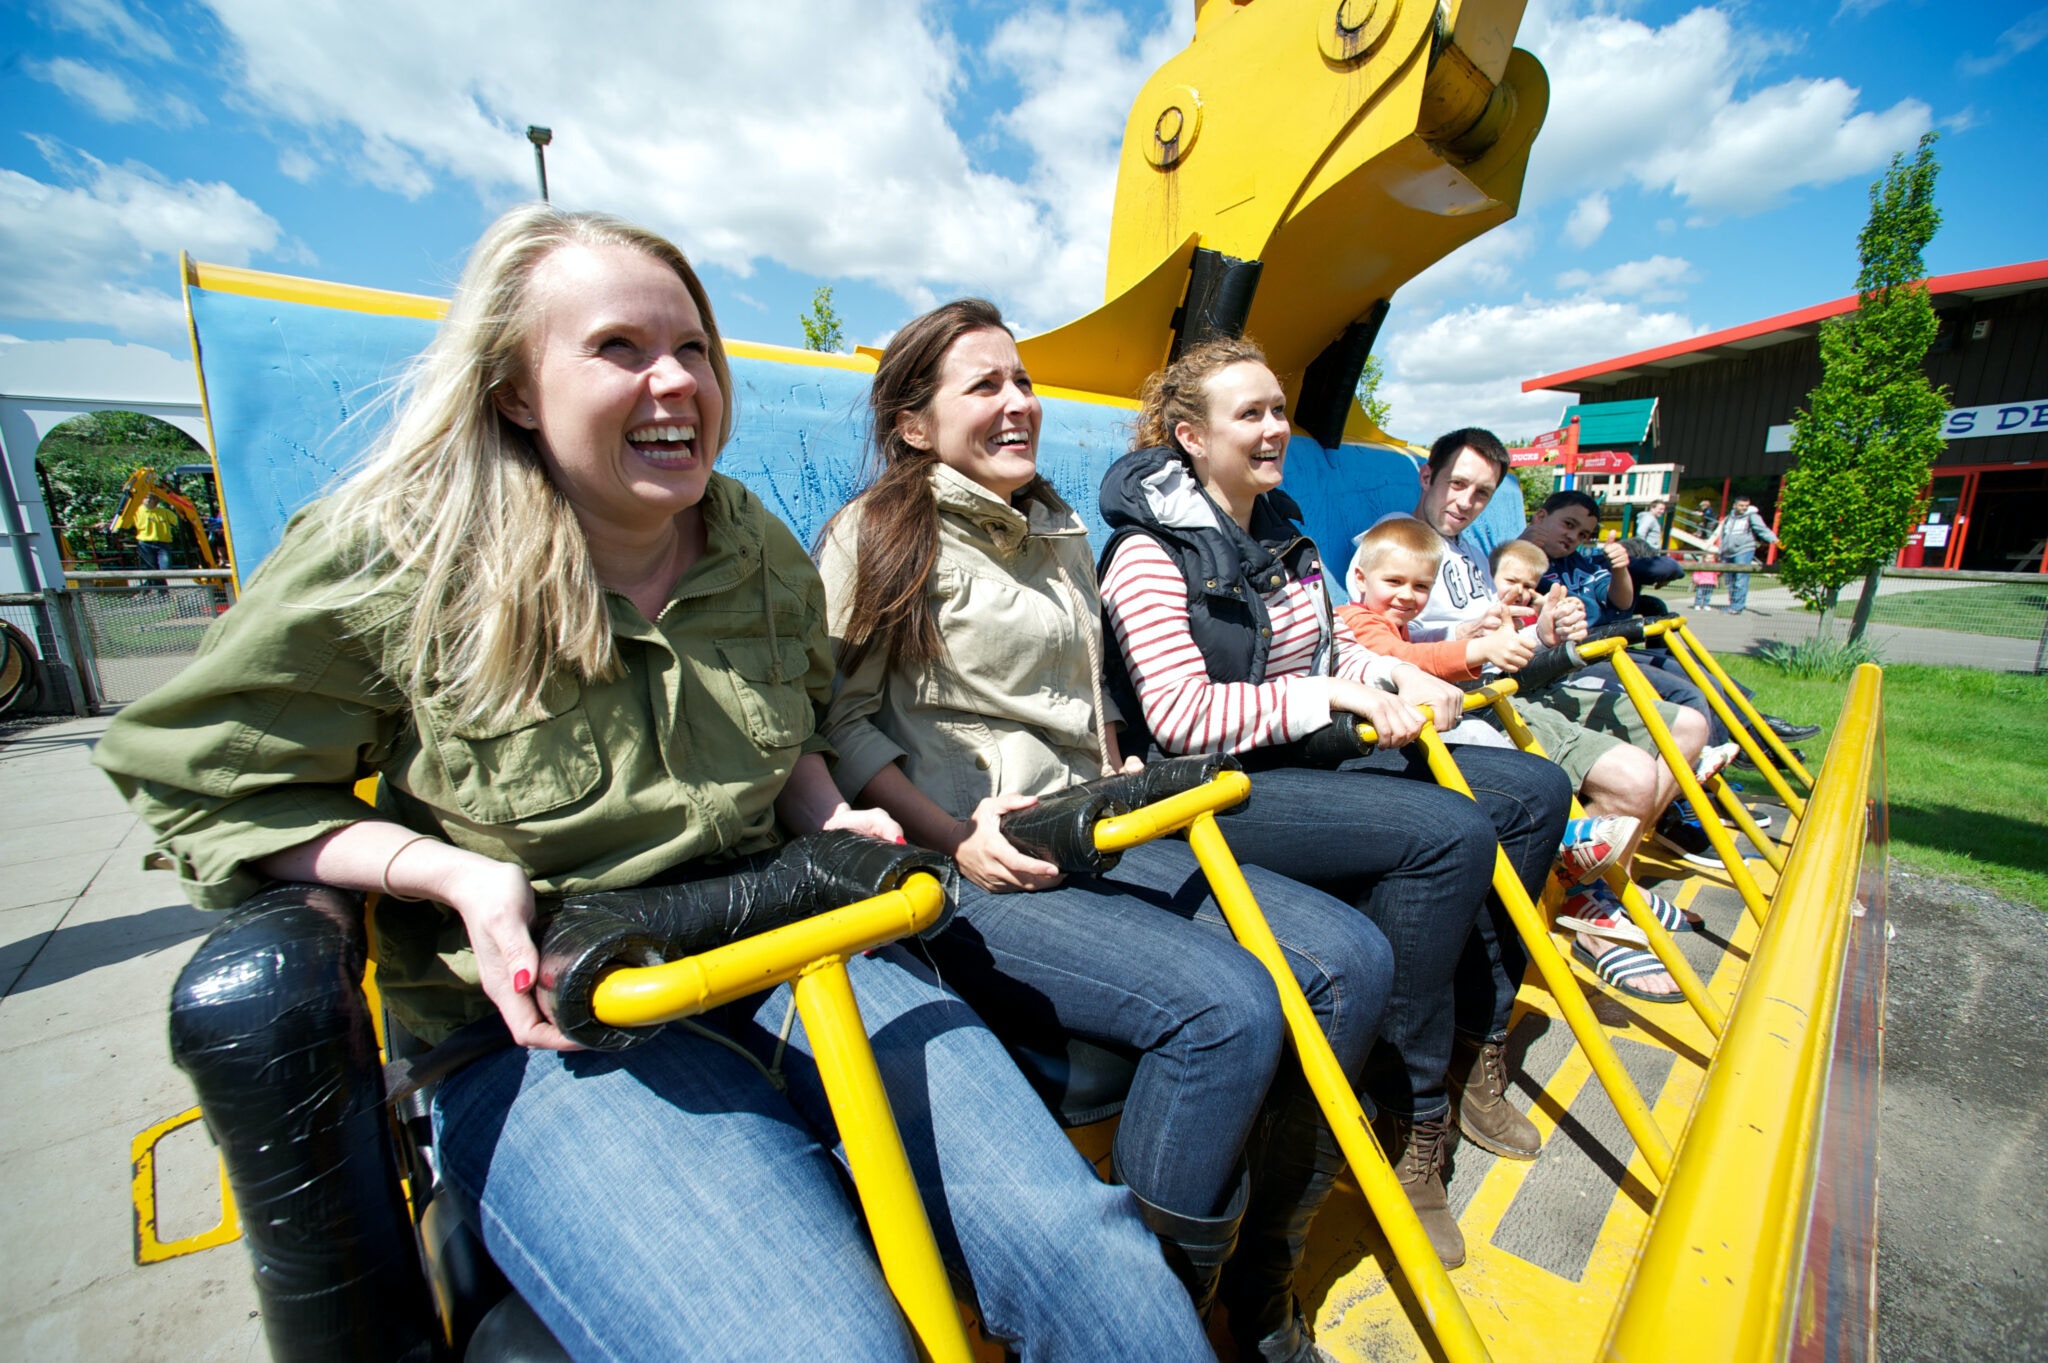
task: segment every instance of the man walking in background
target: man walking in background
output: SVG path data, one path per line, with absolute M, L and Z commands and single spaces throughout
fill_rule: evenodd
M 1755 509 L 1747 495 L 1737 495 L 1726 520 L 1717 533 L 1718 557 L 1729 564 L 1749 564 L 1755 562 L 1760 541 L 1775 544 L 1779 539 Z M 1730 613 L 1739 614 L 1745 611 L 1751 574 L 1747 572 L 1729 573 Z
M 1664 530 L 1665 518 L 1670 502 L 1661 498 L 1652 502 L 1649 508 L 1638 515 L 1634 526 L 1634 535 L 1660 550 L 1664 547 Z
M 142 568 L 156 571 L 167 571 L 172 568 L 172 544 L 175 538 L 178 523 L 176 515 L 156 496 L 148 496 L 137 513 L 135 534 Z

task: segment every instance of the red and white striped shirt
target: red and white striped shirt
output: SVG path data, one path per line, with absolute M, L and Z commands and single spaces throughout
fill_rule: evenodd
M 1308 585 L 1290 578 L 1282 588 L 1262 596 L 1273 630 L 1262 684 L 1213 682 L 1189 627 L 1186 580 L 1173 560 L 1149 535 L 1132 535 L 1118 545 L 1100 585 L 1106 615 L 1120 645 L 1147 724 L 1160 747 L 1168 753 L 1242 752 L 1300 739 L 1331 722 L 1328 678 L 1310 674 L 1318 650 L 1325 640 L 1319 583 Z M 1336 631 L 1336 677 L 1377 685 L 1394 664 Z

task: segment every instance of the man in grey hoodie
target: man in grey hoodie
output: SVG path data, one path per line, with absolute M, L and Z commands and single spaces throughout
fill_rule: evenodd
M 1718 533 L 1719 556 L 1723 561 L 1735 564 L 1754 563 L 1760 542 L 1775 544 L 1779 538 L 1765 522 L 1746 495 L 1738 495 Z M 1751 573 L 1730 573 L 1730 598 L 1729 613 L 1741 613 L 1745 610 Z

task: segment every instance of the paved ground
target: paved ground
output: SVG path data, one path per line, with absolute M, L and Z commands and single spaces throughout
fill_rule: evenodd
M 1758 584 L 1741 616 L 1726 613 L 1726 589 L 1716 590 L 1716 608 L 1705 613 L 1689 611 L 1689 583 L 1683 580 L 1667 587 L 1662 595 L 1668 604 L 1688 612 L 1693 630 L 1703 643 L 1717 652 L 1751 652 L 1761 643 L 1774 640 L 1793 644 L 1813 636 L 1818 620 L 1786 589 Z M 2038 640 L 1950 632 L 1942 630 L 1871 624 L 1866 629 L 1885 662 L 1965 665 L 2000 671 L 2032 672 L 2039 649 Z M 1889 595 L 1899 591 L 1947 590 L 1976 583 L 1929 583 L 1918 578 L 1881 581 L 1879 593 Z
M 171 982 L 210 921 L 181 902 L 171 877 L 137 869 L 148 838 L 87 759 L 105 719 L 0 729 L 0 1062 L 9 1078 L 0 1113 L 0 1236 L 10 1267 L 0 1284 L 0 1359 L 234 1361 L 265 1357 L 247 1259 L 239 1243 L 151 1267 L 135 1266 L 128 1195 L 129 1141 L 139 1129 L 191 1106 L 190 1090 L 167 1060 L 163 1013 Z M 1880 1343 L 1885 1360 L 2048 1359 L 2048 1162 L 2041 1157 L 2048 1071 L 2039 1031 L 2048 1011 L 2048 916 L 1951 883 L 1895 872 L 1881 1161 Z M 211 1224 L 215 1163 L 196 1127 L 172 1139 L 164 1152 L 165 1235 L 193 1234 Z

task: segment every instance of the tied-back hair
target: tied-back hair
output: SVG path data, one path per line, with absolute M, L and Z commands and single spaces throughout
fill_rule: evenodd
M 913 672 L 937 662 L 945 650 L 928 595 L 928 583 L 939 556 L 938 507 L 928 478 L 940 460 L 936 450 L 913 447 L 900 428 L 901 419 L 927 412 L 939 391 L 945 357 L 956 341 L 979 330 L 1009 330 L 998 308 L 984 299 L 964 297 L 918 317 L 896 333 L 883 354 L 869 392 L 872 482 L 839 515 L 855 512 L 859 519 L 854 587 L 839 666 L 850 673 L 874 650 Z M 1046 485 L 1036 477 L 1016 497 L 1025 500 Z
M 1208 383 L 1218 371 L 1238 363 L 1268 364 L 1264 351 L 1256 342 L 1242 337 L 1219 336 L 1197 343 L 1171 364 L 1147 378 L 1140 395 L 1141 404 L 1134 428 L 1133 449 L 1167 447 L 1186 457 L 1187 453 L 1173 433 L 1182 421 L 1205 427 L 1208 419 Z
M 403 578 L 418 591 L 402 629 L 397 683 L 414 701 L 436 694 L 455 725 L 498 724 L 540 712 L 543 690 L 558 670 L 588 682 L 616 677 L 619 668 L 606 605 L 582 527 L 546 471 L 535 436 L 499 412 L 495 394 L 525 378 L 540 319 L 529 295 L 535 270 L 554 251 L 568 245 L 632 248 L 675 270 L 699 310 L 725 407 L 714 455 L 730 435 L 734 408 L 728 363 L 709 300 L 685 256 L 665 238 L 609 215 L 567 212 L 538 202 L 512 210 L 496 221 L 472 250 L 442 326 L 401 383 L 397 416 L 334 495 L 331 520 L 338 537 L 363 554 L 356 580 L 370 593 Z

